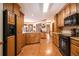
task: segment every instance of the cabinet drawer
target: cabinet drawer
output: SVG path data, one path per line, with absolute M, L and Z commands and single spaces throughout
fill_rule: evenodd
M 75 40 L 76 39 L 71 39 L 71 43 L 79 47 L 79 41 Z
M 71 55 L 79 56 L 79 47 L 73 44 L 71 44 Z

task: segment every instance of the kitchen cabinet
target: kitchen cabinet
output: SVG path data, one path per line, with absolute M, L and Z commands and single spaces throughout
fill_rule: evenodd
M 55 15 L 54 18 L 54 22 L 52 28 L 53 32 L 57 32 L 58 30 L 58 25 L 57 20 L 58 22 L 57 18 L 58 20 L 58 15 Z M 54 39 L 52 39 L 54 44 L 57 46 L 57 35 L 54 33 L 52 33 L 52 38 Z
M 58 27 L 63 27 L 64 25 L 64 19 L 69 16 L 75 13 L 79 13 L 79 4 L 77 3 L 69 3 L 71 4 L 67 4 L 58 14 Z
M 59 35 L 57 33 L 56 38 L 56 46 L 59 47 Z
M 53 34 L 53 42 L 58 48 L 59 46 L 59 35 L 54 33 Z
M 40 33 L 40 38 L 42 39 L 46 39 L 46 33 Z
M 58 27 L 60 27 L 64 26 L 64 10 L 62 10 L 58 15 Z
M 75 40 L 74 38 L 71 38 L 71 51 L 70 49 L 71 53 L 71 56 L 79 56 L 79 40 Z M 76 39 L 77 39 L 77 38 L 76 37 Z
M 15 36 L 9 36 L 7 40 L 7 55 L 10 56 L 14 56 L 15 54 Z
M 65 18 L 69 16 L 70 14 L 70 4 L 68 4 L 64 9 L 64 16 Z
M 15 24 L 15 22 L 14 13 L 10 11 L 8 11 L 8 24 Z
M 52 33 L 53 38 L 54 39 L 52 39 L 54 44 L 58 47 L 59 47 L 59 35 L 57 34 L 58 30 L 58 15 L 55 15 L 54 19 L 53 30 L 52 28 L 53 32 L 53 35 Z
M 16 51 L 17 55 L 21 52 L 22 44 L 21 42 L 22 38 L 21 34 L 19 33 L 20 34 L 17 33 L 16 45 L 16 49 L 18 49 Z
M 21 47 L 22 48 L 24 43 L 23 42 L 23 35 L 22 30 L 24 19 L 24 15 L 21 11 L 20 13 L 20 16 L 17 15 L 17 21 L 16 19 L 17 24 L 16 22 L 17 30 L 17 40 L 16 38 L 17 42 L 16 40 L 17 48 L 17 54 L 21 51 Z
M 20 6 L 18 4 L 14 3 L 13 5 L 14 11 L 15 14 L 19 16 L 20 16 Z
M 26 44 L 30 44 L 39 43 L 40 41 L 40 33 L 32 32 L 34 33 L 26 33 L 26 36 L 25 34 L 26 42 L 25 40 Z
M 7 10 L 13 12 L 13 3 L 4 3 L 3 6 L 3 10 Z
M 71 3 L 70 6 L 70 13 L 71 15 L 75 13 L 79 13 L 79 3 Z
M 13 9 L 13 4 L 11 3 L 4 3 L 3 6 L 3 10 L 7 10 L 7 15 L 8 13 L 7 17 L 8 15 L 8 24 L 15 24 L 14 16 Z
M 77 12 L 76 9 L 76 3 L 71 3 L 70 6 L 70 14 L 73 14 Z
M 26 42 L 25 33 L 22 34 L 22 39 L 21 44 L 22 42 L 22 46 L 23 48 L 26 44 Z
M 55 15 L 54 20 L 54 25 L 53 23 L 54 27 L 54 32 L 57 32 L 57 15 Z

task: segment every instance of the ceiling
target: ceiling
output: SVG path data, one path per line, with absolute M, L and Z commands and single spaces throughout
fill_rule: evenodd
M 48 10 L 46 13 L 43 13 L 43 3 L 19 3 L 20 7 L 21 5 L 21 10 L 24 14 L 25 15 L 24 18 L 24 22 L 38 22 L 42 20 L 48 20 L 52 19 L 52 17 L 62 9 L 66 4 L 67 3 L 50 3 Z

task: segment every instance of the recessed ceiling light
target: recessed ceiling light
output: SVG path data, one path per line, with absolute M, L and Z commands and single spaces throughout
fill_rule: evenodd
M 43 6 L 43 12 L 47 12 L 49 5 L 49 3 L 44 3 Z

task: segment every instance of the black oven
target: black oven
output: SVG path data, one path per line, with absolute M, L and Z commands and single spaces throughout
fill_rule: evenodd
M 79 25 L 79 14 L 77 13 L 74 14 L 69 16 L 64 19 L 64 25 L 67 26 Z
M 60 51 L 62 54 L 62 55 L 66 56 L 70 56 L 70 38 L 68 36 L 60 35 L 59 42 L 59 47 Z

